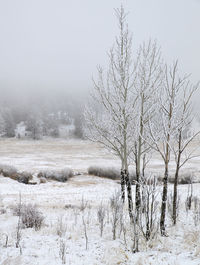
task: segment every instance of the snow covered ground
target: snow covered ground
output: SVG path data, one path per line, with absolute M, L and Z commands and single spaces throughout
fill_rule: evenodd
M 9 164 L 17 167 L 18 169 L 31 171 L 35 172 L 45 168 L 57 168 L 70 167 L 76 171 L 81 171 L 86 172 L 88 166 L 94 164 L 102 164 L 107 163 L 115 165 L 119 163 L 116 158 L 102 148 L 100 148 L 97 144 L 91 143 L 87 141 L 73 140 L 51 139 L 47 139 L 35 141 L 27 140 L 4 139 L 0 141 L 0 160 L 2 164 Z
M 28 141 L 11 139 L 11 140 L 0 141 L 0 162 L 16 166 L 20 170 L 25 170 L 36 172 L 45 168 L 61 168 L 69 166 L 76 171 L 82 172 L 82 174 L 74 177 L 65 183 L 61 183 L 53 181 L 36 185 L 25 185 L 4 177 L 0 175 L 0 208 L 6 211 L 0 215 L 0 265 L 7 265 L 56 265 L 62 264 L 61 253 L 61 246 L 65 245 L 66 259 L 66 264 L 77 265 L 98 265 L 102 264 L 109 265 L 123 264 L 152 265 L 200 265 L 200 225 L 195 226 L 193 219 L 193 209 L 188 214 L 185 209 L 185 202 L 189 185 L 179 185 L 181 197 L 180 205 L 181 211 L 176 227 L 172 226 L 168 215 L 167 220 L 167 231 L 169 236 L 164 238 L 159 236 L 147 246 L 144 240 L 140 242 L 140 252 L 135 254 L 131 252 L 132 241 L 130 234 L 127 215 L 125 222 L 127 223 L 126 244 L 123 235 L 119 235 L 119 227 L 117 231 L 117 239 L 112 241 L 112 216 L 109 207 L 110 196 L 121 187 L 116 181 L 86 175 L 86 168 L 91 165 L 118 165 L 118 160 L 106 151 L 94 144 L 87 142 L 75 140 L 68 142 L 61 140 Z M 22 229 L 21 248 L 15 248 L 18 217 L 13 215 L 12 209 L 19 201 L 20 192 L 22 199 L 22 203 L 31 203 L 36 204 L 45 217 L 44 224 L 40 230 L 36 231 L 32 228 Z M 105 225 L 102 238 L 100 234 L 99 223 L 97 219 L 97 210 L 101 202 L 106 209 Z M 162 164 L 157 156 L 151 165 L 156 172 L 162 172 Z M 193 188 L 194 196 L 200 197 L 200 184 L 194 184 Z M 200 166 L 197 159 L 195 163 L 190 163 L 192 170 L 198 173 Z M 86 251 L 86 242 L 84 221 L 87 229 L 88 247 Z M 85 210 L 80 209 L 86 204 Z M 9 239 L 6 247 L 6 237 Z M 63 224 L 60 229 L 61 219 Z
M 73 140 L 55 139 L 47 139 L 35 141 L 33 140 L 19 140 L 12 138 L 7 139 L 0 139 L 0 160 L 1 164 L 8 164 L 17 167 L 17 169 L 30 171 L 34 172 L 38 172 L 39 170 L 47 168 L 58 169 L 66 167 L 71 167 L 73 170 L 86 173 L 88 167 L 93 165 L 120 166 L 119 160 L 108 151 L 96 144 L 88 141 Z M 163 174 L 163 164 L 158 154 L 154 154 L 148 166 L 150 171 Z M 183 171 L 192 172 L 200 176 L 200 157 L 196 157 L 184 165 Z M 175 164 L 170 163 L 171 172 L 174 172 Z M 197 149 L 196 154 L 200 154 L 200 149 Z M 200 143 L 198 141 L 195 145 L 200 147 Z

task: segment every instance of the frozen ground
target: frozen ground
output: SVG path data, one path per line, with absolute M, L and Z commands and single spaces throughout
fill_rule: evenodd
M 50 139 L 46 139 L 37 141 L 9 139 L 0 139 L 0 158 L 1 164 L 9 164 L 17 167 L 17 169 L 35 172 L 45 168 L 56 168 L 71 167 L 73 170 L 86 173 L 88 167 L 92 165 L 121 166 L 118 159 L 106 150 L 98 145 L 87 141 L 74 140 Z M 150 171 L 162 174 L 163 172 L 163 164 L 158 155 L 154 154 L 148 167 Z M 194 173 L 200 175 L 200 157 L 197 157 L 187 163 L 183 169 L 183 171 L 189 171 Z M 172 173 L 175 166 L 173 162 L 170 166 Z M 200 150 L 198 149 L 195 154 L 200 154 Z M 199 141 L 194 145 L 200 146 Z
M 169 218 L 167 222 L 167 229 L 169 237 L 163 238 L 159 236 L 148 246 L 141 241 L 141 253 L 134 254 L 130 252 L 131 238 L 127 230 L 127 247 L 121 234 L 119 238 L 119 228 L 117 232 L 117 239 L 112 241 L 111 213 L 107 211 L 103 236 L 100 238 L 99 224 L 97 220 L 97 209 L 101 202 L 108 209 L 110 195 L 121 187 L 116 182 L 111 180 L 86 175 L 87 167 L 94 164 L 117 165 L 118 161 L 108 153 L 96 145 L 81 141 L 47 140 L 35 142 L 31 141 L 19 141 L 13 140 L 0 141 L 0 153 L 1 163 L 11 164 L 22 170 L 38 171 L 42 168 L 62 168 L 67 166 L 84 173 L 71 179 L 66 183 L 50 182 L 34 186 L 21 184 L 10 179 L 0 176 L 0 183 L 1 207 L 7 211 L 0 215 L 0 265 L 56 265 L 62 264 L 60 253 L 60 245 L 63 241 L 66 246 L 66 264 L 77 265 L 98 265 L 102 264 L 109 265 L 123 264 L 132 265 L 200 265 L 200 225 L 194 227 L 193 212 L 187 214 L 185 210 L 185 201 L 188 189 L 188 185 L 180 185 L 181 203 L 181 212 L 177 226 L 173 227 Z M 18 218 L 12 214 L 11 207 L 19 202 L 19 193 L 21 193 L 23 203 L 33 203 L 37 205 L 45 217 L 44 224 L 40 230 L 36 231 L 31 228 L 22 230 L 21 249 L 15 248 L 16 238 L 16 230 Z M 162 163 L 156 158 L 153 162 L 152 169 L 162 171 Z M 86 223 L 88 240 L 88 248 L 87 251 L 84 232 L 83 217 Z M 195 184 L 193 188 L 196 196 L 200 197 L 200 184 Z M 62 217 L 63 223 L 63 234 L 58 236 L 59 221 Z M 197 159 L 191 166 L 193 170 L 199 171 Z M 80 210 L 83 199 L 88 205 L 84 211 Z M 5 248 L 6 234 L 8 238 L 8 244 Z
M 57 168 L 70 167 L 74 170 L 81 171 L 86 171 L 88 166 L 92 164 L 100 164 L 107 163 L 115 165 L 117 162 L 116 158 L 100 147 L 96 144 L 86 141 L 74 140 L 50 139 L 46 139 L 38 141 L 9 139 L 4 140 L 0 140 L 0 159 L 1 163 L 9 164 L 15 166 L 19 169 L 24 170 L 30 170 L 34 172 L 44 168 Z

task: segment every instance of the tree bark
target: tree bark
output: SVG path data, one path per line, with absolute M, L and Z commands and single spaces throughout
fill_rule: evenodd
M 128 204 L 129 214 L 131 222 L 134 223 L 133 212 L 133 205 L 132 194 L 132 190 L 130 181 L 129 174 L 127 169 L 124 170 L 124 174 L 126 185 L 127 190 Z
M 123 169 L 121 169 L 121 197 L 123 204 L 125 201 L 125 178 Z
M 178 182 L 179 173 L 180 165 L 180 160 L 181 154 L 179 151 L 178 158 L 176 168 L 174 183 L 173 201 L 173 217 L 172 215 L 173 220 L 173 224 L 176 225 L 177 211 L 177 198 L 178 192 L 177 194 Z
M 140 218 L 139 217 L 139 210 L 141 203 L 140 185 L 140 171 L 142 148 L 142 140 L 141 135 L 143 135 L 143 124 L 144 100 L 144 94 L 142 94 L 141 112 L 140 117 L 140 133 L 138 141 L 138 151 L 136 155 L 136 195 L 135 200 L 136 212 L 137 214 L 136 219 Z
M 176 165 L 176 169 L 174 183 L 173 201 L 173 217 L 172 215 L 173 220 L 173 224 L 176 225 L 177 213 L 177 195 L 178 181 L 180 165 L 182 151 L 181 150 L 182 135 L 182 131 L 180 131 L 179 134 L 178 149 L 179 147 L 178 152 L 178 156 Z
M 136 214 L 136 219 L 140 218 L 139 217 L 139 213 L 141 202 L 140 187 L 140 173 L 137 169 L 136 171 L 136 191 L 135 198 Z
M 177 211 L 177 194 L 178 178 L 178 173 L 179 169 L 177 168 L 176 170 L 174 182 L 174 186 L 173 197 L 173 214 L 172 216 L 173 220 L 173 224 L 176 225 Z
M 165 227 L 166 208 L 167 197 L 168 183 L 168 163 L 166 160 L 165 167 L 165 172 L 163 182 L 163 188 L 162 199 L 161 210 L 160 227 L 161 234 L 162 236 L 166 236 Z

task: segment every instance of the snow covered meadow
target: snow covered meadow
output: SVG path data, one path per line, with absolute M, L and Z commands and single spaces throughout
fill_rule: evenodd
M 186 211 L 185 204 L 189 185 L 179 185 L 179 193 L 180 197 L 178 222 L 176 226 L 172 226 L 169 211 L 167 217 L 167 229 L 168 237 L 162 237 L 158 234 L 147 243 L 144 238 L 140 238 L 140 252 L 132 253 L 131 249 L 133 242 L 132 233 L 126 204 L 122 221 L 119 217 L 116 226 L 116 239 L 113 241 L 113 228 L 114 214 L 110 202 L 112 198 L 120 188 L 120 181 L 88 175 L 87 168 L 93 165 L 118 167 L 118 161 L 114 156 L 98 146 L 87 141 L 73 140 L 68 141 L 60 139 L 56 140 L 48 139 L 39 141 L 8 139 L 0 140 L 0 153 L 1 163 L 14 166 L 20 171 L 30 171 L 34 176 L 35 185 L 27 185 L 5 177 L 0 176 L 0 212 L 0 265 L 34 264 L 43 265 L 47 264 L 54 265 L 60 264 L 83 265 L 105 264 L 110 265 L 122 264 L 155 265 L 200 265 L 200 231 L 199 216 L 192 203 L 191 210 Z M 16 248 L 18 225 L 19 217 L 13 214 L 13 208 L 19 203 L 21 193 L 21 204 L 35 204 L 44 217 L 43 223 L 40 229 L 28 228 L 20 229 L 19 247 Z M 66 182 L 47 181 L 46 183 L 40 183 L 36 176 L 39 171 L 46 169 L 61 169 L 69 166 L 76 174 Z M 191 160 L 183 171 L 188 172 L 198 176 L 200 168 L 199 159 L 197 158 L 193 161 Z M 156 156 L 149 165 L 149 171 L 159 174 L 163 173 L 162 161 Z M 196 182 L 193 186 L 193 196 L 200 198 L 200 184 Z M 102 237 L 100 234 L 101 230 L 98 214 L 103 209 L 104 216 Z M 169 184 L 169 195 L 173 185 Z M 169 170 L 173 173 L 173 164 Z M 135 192 L 133 184 L 133 199 Z M 158 185 L 160 191 L 163 185 Z
M 0 1 L 0 34 L 2 48 L 0 50 L 0 136 L 0 265 L 124 265 L 200 265 L 200 110 L 199 51 L 200 39 L 198 34 L 200 21 L 198 1 L 126 1 L 60 1 L 39 0 L 33 1 L 11 1 Z

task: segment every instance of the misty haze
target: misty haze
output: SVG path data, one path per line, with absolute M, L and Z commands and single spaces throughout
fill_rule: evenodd
M 200 117 L 199 113 L 200 87 L 199 78 L 200 60 L 200 36 L 199 32 L 200 18 L 200 0 L 177 0 L 173 1 L 147 0 L 96 1 L 36 0 L 32 1 L 18 0 L 0 1 L 0 184 L 0 265 L 58 265 L 62 264 L 79 265 L 113 265 L 122 264 L 133 265 L 200 265 Z

